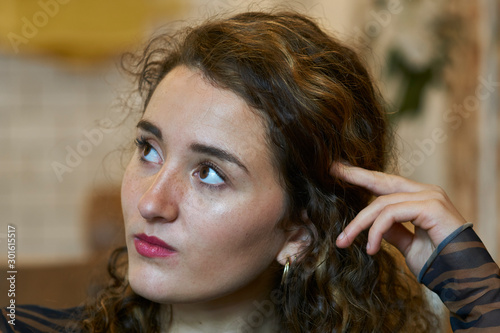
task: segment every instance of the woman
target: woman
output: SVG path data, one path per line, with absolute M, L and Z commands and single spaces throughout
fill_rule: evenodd
M 135 76 L 144 101 L 144 112 L 137 126 L 136 150 L 127 168 L 121 188 L 127 247 L 114 253 L 110 268 L 114 282 L 93 302 L 73 313 L 79 330 L 97 332 L 376 332 L 435 331 L 439 321 L 429 309 L 417 280 L 405 271 L 382 237 L 402 252 L 411 271 L 440 294 L 451 310 L 454 329 L 500 326 L 492 311 L 481 308 L 478 313 L 464 308 L 459 280 L 443 289 L 442 277 L 464 267 L 451 264 L 443 254 L 463 253 L 463 238 L 476 237 L 441 189 L 381 173 L 386 166 L 390 143 L 382 105 L 365 67 L 354 52 L 320 30 L 309 18 L 293 13 L 244 13 L 228 19 L 214 20 L 171 36 L 162 35 L 151 42 L 141 56 L 128 58 L 127 69 Z M 498 277 L 484 278 L 499 271 L 478 240 L 473 251 L 484 256 L 486 268 L 475 287 L 488 286 L 492 293 L 487 300 L 498 299 Z M 417 228 L 414 235 L 399 223 L 410 220 Z M 465 299 L 469 304 L 484 303 L 483 294 Z

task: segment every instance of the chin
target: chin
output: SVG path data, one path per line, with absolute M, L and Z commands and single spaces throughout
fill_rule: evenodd
M 162 271 L 157 267 L 141 260 L 133 260 L 129 260 L 128 278 L 131 289 L 137 294 L 153 302 L 164 304 L 185 303 L 188 297 L 185 293 L 186 289 L 180 282 L 176 281 L 175 276 L 169 276 L 169 274 Z
M 161 275 L 157 268 L 136 258 L 129 258 L 128 279 L 131 289 L 137 294 L 151 301 L 161 303 L 165 303 L 170 298 L 164 296 L 169 296 L 170 292 L 173 288 L 168 288 L 169 283 L 160 277 Z
M 222 297 L 234 291 L 228 290 L 223 286 L 210 284 L 201 288 L 196 288 L 196 282 L 189 282 L 184 278 L 173 276 L 168 276 L 168 273 L 158 271 L 156 267 L 152 267 L 146 263 L 134 263 L 133 260 L 131 265 L 129 265 L 128 278 L 131 289 L 138 295 L 150 301 L 161 304 L 185 304 L 207 302 Z
M 150 301 L 157 303 L 170 303 L 169 300 L 159 293 L 154 290 L 154 287 L 146 285 L 143 281 L 137 281 L 133 279 L 130 279 L 130 286 L 134 293 Z

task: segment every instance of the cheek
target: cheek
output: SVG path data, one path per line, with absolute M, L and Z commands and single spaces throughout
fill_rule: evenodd
M 243 200 L 242 202 L 234 203 L 228 202 L 212 207 L 212 214 L 205 214 L 203 218 L 206 222 L 199 231 L 201 235 L 206 235 L 200 240 L 205 240 L 203 245 L 213 253 L 215 248 L 217 253 L 227 254 L 229 257 L 236 258 L 268 255 L 273 257 L 280 248 L 284 239 L 284 231 L 275 229 L 282 215 L 282 201 L 278 198 L 269 198 L 266 200 Z
M 276 225 L 281 216 L 281 211 L 274 208 L 266 208 L 259 204 L 250 209 L 246 204 L 242 208 L 230 210 L 223 214 L 217 214 L 217 220 L 207 223 L 208 227 L 196 237 L 199 241 L 197 245 L 196 258 L 192 257 L 192 261 L 188 260 L 191 273 L 195 277 L 203 276 L 203 281 L 209 285 L 213 286 L 213 290 L 236 290 L 247 285 L 259 277 L 262 273 L 266 272 L 275 260 L 285 241 L 284 231 L 276 230 Z M 274 206 L 279 208 L 279 203 Z
M 133 176 L 132 167 L 129 165 L 126 170 L 122 180 L 121 189 L 121 199 L 122 211 L 125 223 L 125 227 L 127 226 L 127 222 L 132 214 L 137 210 L 137 206 L 140 196 L 138 189 L 138 184 L 135 177 Z

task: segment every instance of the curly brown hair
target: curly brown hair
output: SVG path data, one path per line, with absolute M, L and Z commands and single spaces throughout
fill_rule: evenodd
M 298 13 L 288 12 L 269 13 L 247 12 L 228 18 L 210 20 L 196 27 L 182 30 L 173 35 L 163 34 L 152 39 L 142 53 L 125 56 L 125 69 L 137 78 L 138 89 L 143 98 L 145 108 L 160 81 L 176 66 L 183 65 L 201 72 L 207 80 L 217 87 L 230 90 L 245 100 L 266 121 L 269 144 L 287 196 L 287 214 L 281 226 L 286 229 L 299 225 L 307 229 L 310 242 L 292 263 L 285 283 L 275 285 L 284 297 L 275 306 L 281 325 L 281 332 L 397 332 L 402 331 L 429 332 L 439 321 L 428 309 L 421 287 L 386 245 L 374 257 L 366 254 L 367 233 L 362 233 L 348 249 L 335 247 L 335 240 L 348 223 L 370 202 L 371 194 L 365 190 L 348 184 L 330 174 L 331 163 L 342 162 L 368 169 L 381 171 L 385 169 L 390 151 L 390 135 L 382 101 L 362 61 L 354 51 L 320 29 L 314 21 Z M 126 255 L 126 249 L 119 249 L 113 255 L 110 266 L 113 282 L 86 310 L 86 317 L 80 323 L 85 330 L 96 332 L 159 332 L 161 324 L 159 306 L 133 293 L 127 283 L 125 270 L 117 268 L 119 260 Z

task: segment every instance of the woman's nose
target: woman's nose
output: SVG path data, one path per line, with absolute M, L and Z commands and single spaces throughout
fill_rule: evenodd
M 151 183 L 140 199 L 138 205 L 139 212 L 144 219 L 149 222 L 172 222 L 176 220 L 178 216 L 178 212 L 179 208 L 178 204 L 181 196 L 180 185 L 174 178 L 172 174 L 169 174 L 168 170 L 163 170 L 151 177 Z

